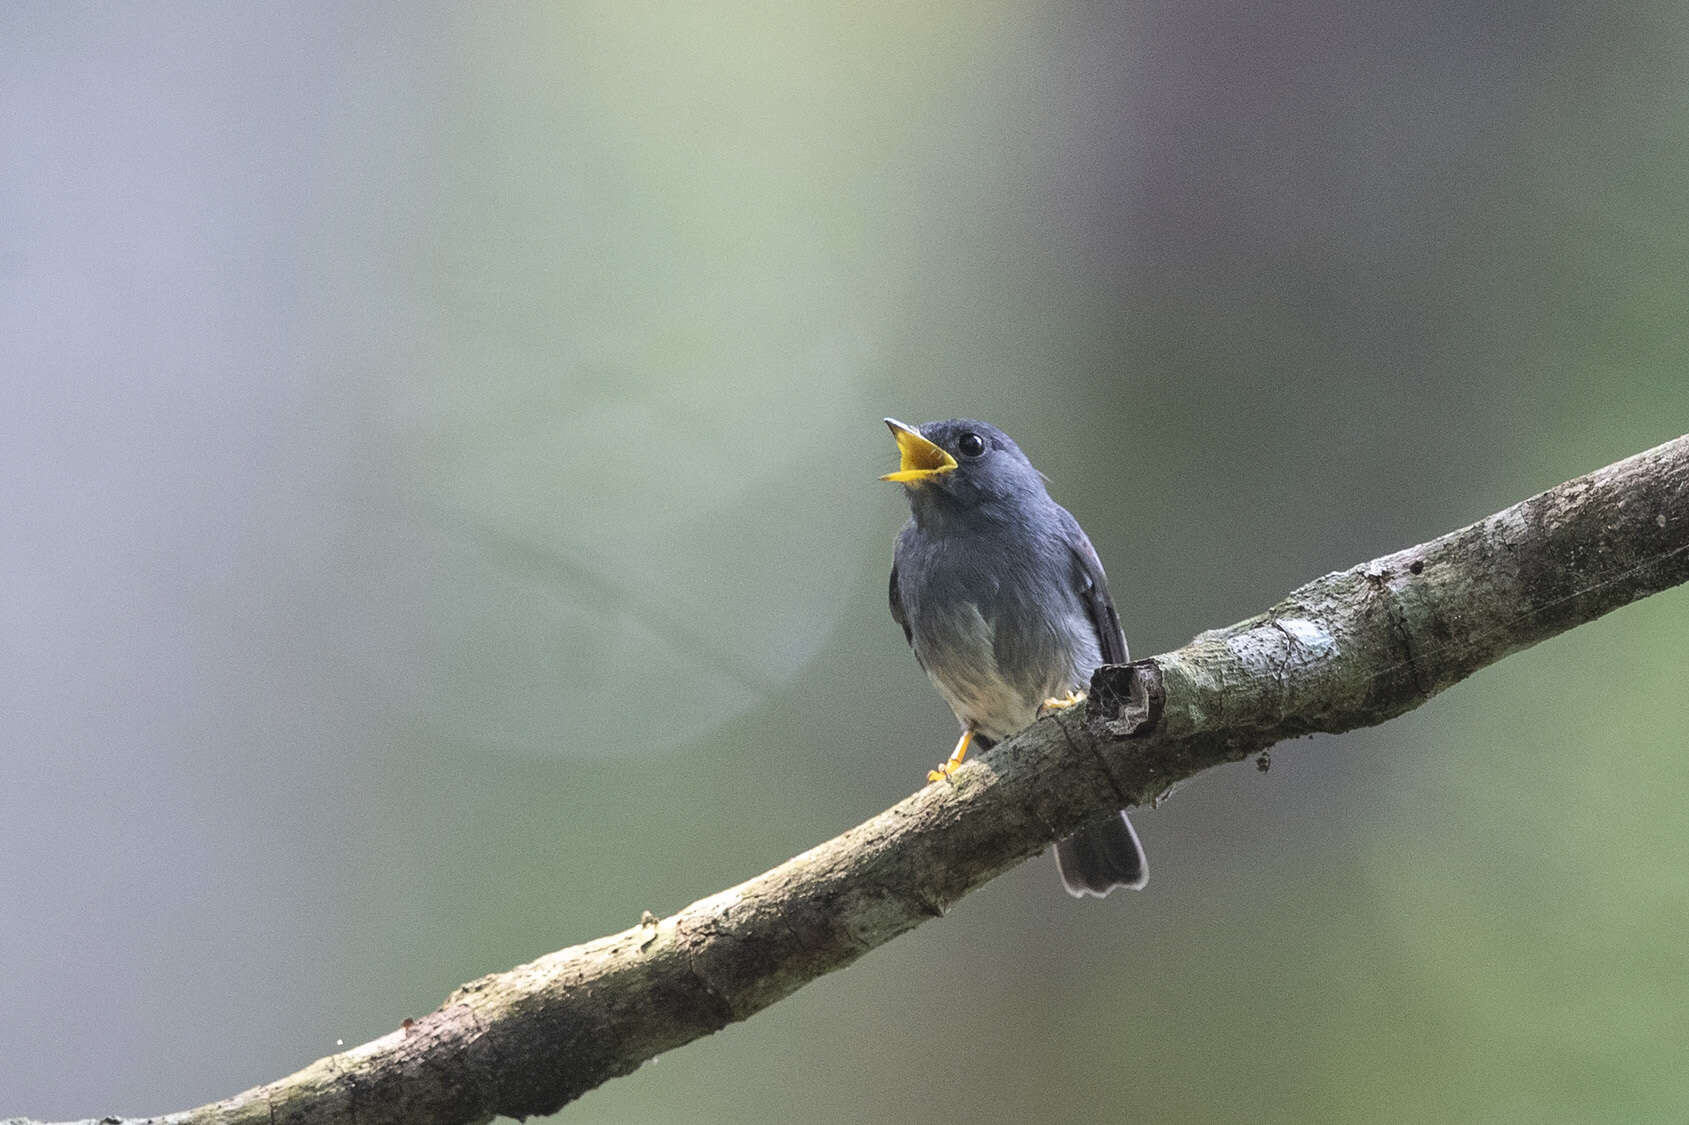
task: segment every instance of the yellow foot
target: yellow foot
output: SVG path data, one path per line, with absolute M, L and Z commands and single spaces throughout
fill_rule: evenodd
M 970 728 L 963 732 L 949 759 L 938 767 L 928 772 L 927 781 L 932 782 L 947 780 L 962 763 L 973 736 L 974 731 Z
M 1044 700 L 1039 709 L 1040 716 L 1057 711 L 1065 710 L 1084 702 L 1087 697 L 1086 693 L 1070 691 L 1064 698 L 1051 697 Z

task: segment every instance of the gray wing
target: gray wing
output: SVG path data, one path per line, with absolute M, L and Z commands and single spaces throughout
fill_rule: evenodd
M 1063 508 L 1062 515 L 1067 541 L 1075 561 L 1079 593 L 1095 628 L 1103 661 L 1110 664 L 1124 664 L 1130 660 L 1122 628 L 1101 562 L 1093 546 L 1075 518 Z
M 1069 894 L 1104 896 L 1117 885 L 1139 890 L 1148 882 L 1147 862 L 1137 835 L 1123 810 L 1096 818 L 1071 837 L 1057 843 L 1058 870 Z M 1129 659 L 1126 643 L 1105 575 L 1095 549 L 1075 519 L 1063 509 L 1062 514 L 1067 541 L 1073 557 L 1080 596 L 1097 631 L 1102 659 L 1108 663 L 1126 663 Z
M 926 665 L 913 645 L 912 631 L 900 593 L 898 569 L 894 560 L 889 582 L 889 601 L 891 616 L 900 627 L 918 662 L 924 670 Z
M 901 600 L 897 567 L 895 562 L 890 573 L 889 590 L 889 601 L 891 615 L 896 623 L 901 627 L 907 643 L 913 647 L 911 628 Z

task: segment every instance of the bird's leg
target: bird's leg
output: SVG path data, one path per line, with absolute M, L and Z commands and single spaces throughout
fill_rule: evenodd
M 961 765 L 974 734 L 973 726 L 969 726 L 964 730 L 947 762 L 929 772 L 926 779 L 931 782 L 949 779 L 950 775 Z
M 1065 697 L 1058 698 L 1054 697 L 1046 698 L 1039 708 L 1039 717 L 1054 712 L 1068 709 L 1085 701 L 1087 697 L 1086 692 L 1076 692 L 1070 690 Z

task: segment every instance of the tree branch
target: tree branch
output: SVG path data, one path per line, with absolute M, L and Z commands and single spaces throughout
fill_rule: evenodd
M 1560 486 L 1443 537 L 1308 583 L 1259 617 L 1203 634 L 1177 652 L 1096 672 L 1087 708 L 1041 721 L 961 768 L 949 785 L 930 785 L 874 818 L 738 886 L 696 902 L 682 911 L 466 984 L 436 1011 L 376 1040 L 317 1062 L 296 1074 L 196 1110 L 145 1120 L 175 1125 L 319 1123 L 458 1123 L 548 1113 L 650 1058 L 752 1014 L 945 910 L 958 899 L 1123 800 L 1143 805 L 1199 771 L 1249 756 L 1285 738 L 1371 726 L 1401 714 L 1490 663 L 1644 596 L 1689 580 L 1689 434 Z

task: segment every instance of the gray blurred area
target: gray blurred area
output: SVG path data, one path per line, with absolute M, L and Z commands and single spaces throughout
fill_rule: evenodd
M 983 417 L 1013 433 L 1087 527 L 1109 569 L 1134 653 L 1150 655 L 1263 608 L 1298 582 L 1432 536 L 1689 429 L 1689 13 L 1671 4 L 985 3 L 333 5 L 7 3 L 0 11 L 0 1114 L 58 1117 L 179 1110 L 275 1077 L 432 1009 L 459 982 L 676 908 L 766 868 L 899 800 L 949 748 L 953 725 L 885 611 L 885 577 L 903 500 L 875 478 L 896 460 L 879 418 Z M 570 1122 L 1682 1122 L 1689 1103 L 1688 593 L 1673 591 L 1515 657 L 1382 729 L 1279 747 L 1267 775 L 1245 764 L 1195 782 L 1138 822 L 1155 874 L 1145 893 L 1074 903 L 1045 859 L 1005 876 L 938 920 L 755 1018 L 613 1082 L 559 1115 Z

